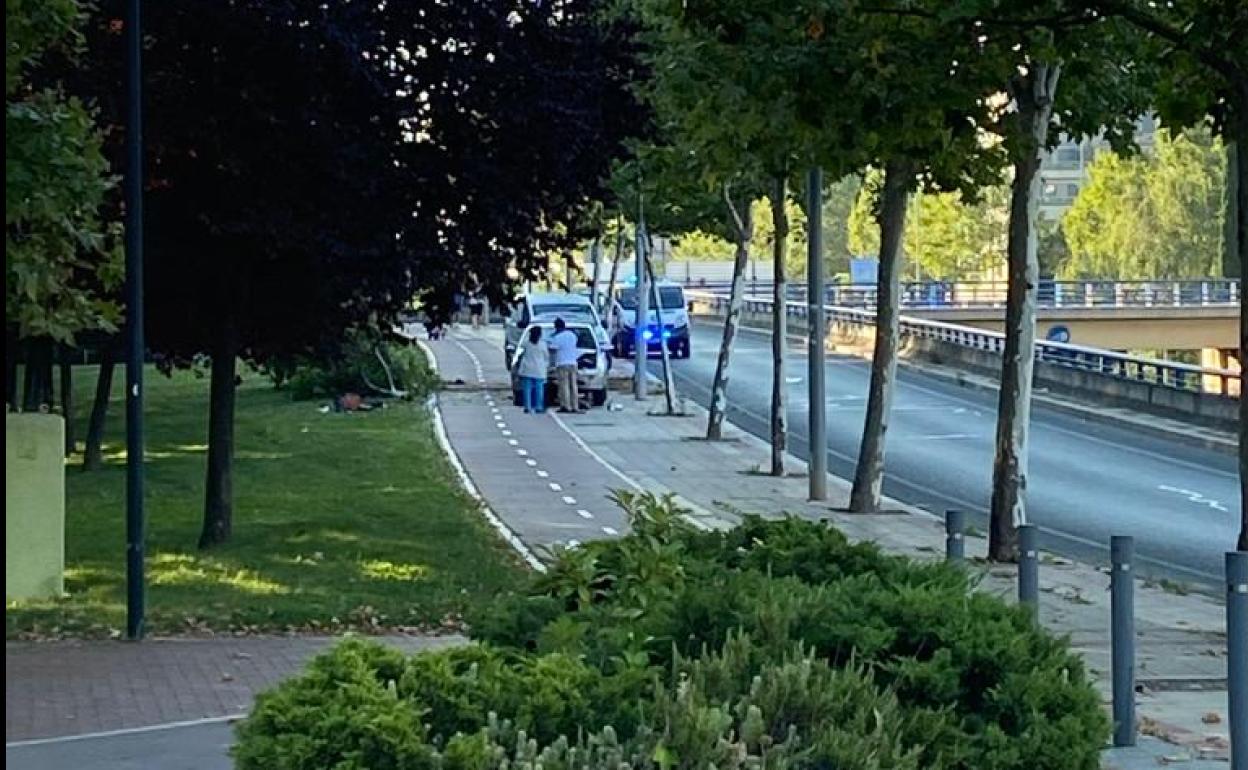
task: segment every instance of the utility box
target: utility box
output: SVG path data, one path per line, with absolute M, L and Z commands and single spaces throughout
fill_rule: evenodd
M 6 601 L 39 598 L 56 598 L 63 594 L 65 512 L 64 423 L 60 416 L 48 414 L 7 414 L 6 423 Z

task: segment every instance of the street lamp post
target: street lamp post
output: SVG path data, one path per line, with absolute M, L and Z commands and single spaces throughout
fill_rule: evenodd
M 125 145 L 126 163 L 124 183 L 125 205 L 126 332 L 127 342 L 126 388 L 126 540 L 127 638 L 134 640 L 142 639 L 144 630 L 144 474 L 143 371 L 144 357 L 143 264 L 142 71 L 141 0 L 126 0 L 124 21 L 126 61 L 126 124 Z

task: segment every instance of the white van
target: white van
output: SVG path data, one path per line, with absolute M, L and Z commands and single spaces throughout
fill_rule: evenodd
M 654 308 L 652 297 L 650 303 L 650 320 L 643 334 L 647 342 L 648 351 L 659 349 L 664 342 L 673 356 L 677 358 L 689 358 L 691 347 L 688 309 L 682 285 L 667 281 L 659 281 L 656 286 L 661 308 Z M 612 319 L 613 343 L 616 354 L 624 358 L 631 357 L 634 344 L 637 303 L 637 289 L 635 285 L 626 285 L 617 289 L 613 304 Z

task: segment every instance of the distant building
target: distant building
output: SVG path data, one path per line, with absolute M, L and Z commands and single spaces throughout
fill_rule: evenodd
M 1070 207 L 1087 177 L 1089 167 L 1097 154 L 1110 149 L 1107 141 L 1099 138 L 1080 141 L 1064 141 L 1047 154 L 1042 161 L 1040 170 L 1041 184 L 1040 214 L 1047 219 L 1057 219 Z M 1135 138 L 1143 151 L 1151 151 L 1157 127 L 1156 118 L 1150 115 L 1141 119 L 1137 125 Z

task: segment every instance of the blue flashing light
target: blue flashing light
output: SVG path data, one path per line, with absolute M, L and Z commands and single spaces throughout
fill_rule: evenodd
M 645 329 L 642 334 L 644 340 L 648 341 L 653 338 L 653 333 L 650 329 Z
M 670 338 L 671 336 L 671 331 L 669 330 L 664 330 L 662 333 L 662 338 L 665 340 Z

